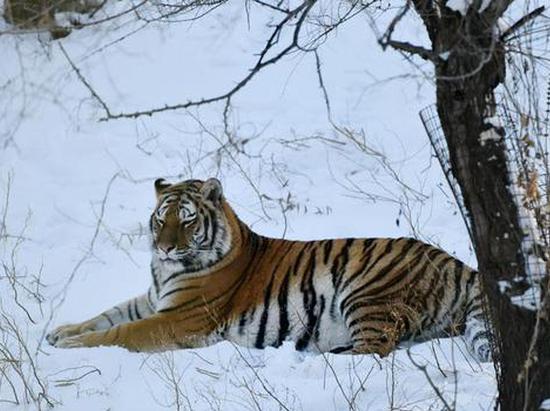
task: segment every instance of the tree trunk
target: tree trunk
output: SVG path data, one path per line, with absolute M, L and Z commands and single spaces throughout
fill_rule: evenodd
M 448 147 L 452 171 L 460 186 L 471 223 L 474 245 L 493 328 L 499 392 L 497 407 L 503 410 L 538 410 L 542 400 L 550 396 L 550 300 L 545 298 L 540 311 L 539 330 L 535 344 L 536 361 L 530 363 L 529 373 L 524 372 L 535 328 L 536 312 L 511 304 L 509 294 L 522 294 L 528 286 L 522 247 L 523 234 L 520 227 L 517 207 L 509 188 L 511 182 L 504 139 L 504 130 L 493 121 L 487 121 L 495 112 L 494 89 L 503 81 L 505 73 L 504 49 L 500 39 L 493 34 L 494 21 L 477 12 L 470 12 L 465 16 L 444 7 L 439 15 L 428 10 L 428 3 L 417 1 L 415 7 L 425 22 L 432 42 L 432 60 L 435 64 L 437 108 Z M 504 280 L 513 286 L 507 295 L 499 290 L 499 282 Z

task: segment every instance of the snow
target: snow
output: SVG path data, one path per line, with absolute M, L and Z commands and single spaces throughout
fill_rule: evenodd
M 450 9 L 458 12 L 465 17 L 470 7 L 474 2 L 471 0 L 449 0 L 445 6 Z M 483 0 L 479 8 L 478 12 L 481 13 L 489 6 L 492 0 Z
M 489 141 L 498 141 L 502 138 L 500 134 L 496 131 L 494 127 L 491 127 L 481 133 L 479 138 L 481 145 L 485 144 Z
M 388 357 L 320 355 L 296 352 L 290 344 L 261 351 L 222 343 L 201 349 L 149 355 L 130 353 L 118 348 L 59 350 L 44 344 L 44 332 L 61 323 L 81 321 L 144 291 L 149 284 L 147 221 L 154 202 L 153 182 L 158 176 L 173 180 L 216 176 L 222 180 L 226 196 L 242 218 L 261 234 L 303 239 L 345 237 L 417 235 L 474 264 L 466 233 L 454 204 L 439 186 L 445 179 L 433 161 L 417 112 L 433 100 L 433 89 L 408 76 L 412 68 L 395 53 L 380 51 L 367 23 L 360 16 L 344 26 L 320 48 L 322 67 L 335 123 L 365 132 L 365 145 L 351 143 L 331 128 L 318 84 L 313 55 L 294 55 L 267 69 L 234 98 L 228 126 L 235 139 L 247 139 L 245 153 L 219 151 L 219 141 L 225 141 L 221 104 L 129 120 L 98 122 L 104 112 L 73 72 L 57 43 L 40 42 L 35 35 L 4 37 L 0 43 L 3 67 L 0 77 L 0 259 L 17 277 L 0 276 L 0 311 L 16 321 L 30 354 L 23 354 L 22 372 L 31 382 L 31 392 L 25 392 L 14 368 L 7 369 L 22 405 L 7 404 L 8 409 L 27 410 L 26 401 L 46 407 L 32 364 L 57 410 L 259 409 L 418 409 L 442 408 L 441 401 L 428 382 L 428 376 L 437 384 L 447 402 L 462 410 L 490 409 L 496 393 L 492 364 L 477 364 L 469 355 L 460 336 L 412 346 L 411 354 L 417 363 L 427 365 L 427 375 L 413 365 L 404 347 Z M 249 22 L 240 4 L 231 4 L 212 12 L 201 22 L 146 26 L 123 40 L 118 39 L 138 27 L 132 16 L 115 32 L 102 25 L 75 31 L 59 43 L 114 113 L 144 109 L 215 95 L 233 86 L 250 68 L 265 36 L 269 13 L 256 12 Z M 16 353 L 23 349 L 15 332 L 8 332 L 1 340 Z M 13 392 L 5 379 L 0 380 L 0 399 L 13 400 Z M 370 149 L 385 155 L 388 161 L 364 153 Z M 15 302 L 14 288 L 27 312 Z M 125 6 L 114 3 L 111 14 Z M 18 279 L 13 288 L 7 278 Z
M 446 7 L 450 9 L 458 12 L 464 16 L 465 16 L 469 8 L 473 2 L 472 0 L 450 0 L 446 3 Z
M 550 398 L 545 400 L 540 404 L 540 410 L 550 410 Z
M 177 396 L 174 386 L 159 376 L 169 375 L 172 367 L 181 390 L 180 399 L 186 409 L 210 409 L 213 403 L 225 410 L 252 409 L 281 410 L 281 403 L 289 409 L 303 410 L 326 409 L 349 409 L 351 403 L 353 409 L 383 409 L 392 401 L 395 407 L 426 409 L 439 403 L 437 395 L 429 385 L 427 379 L 413 366 L 403 349 L 383 361 L 369 355 L 356 357 L 328 355 L 323 356 L 296 352 L 290 342 L 277 349 L 271 348 L 263 350 L 246 349 L 223 342 L 211 348 L 150 355 L 135 355 L 131 358 L 122 350 L 101 348 L 88 350 L 86 354 L 72 351 L 65 354 L 77 365 L 89 363 L 92 357 L 95 366 L 102 370 L 102 374 L 92 373 L 75 383 L 63 388 L 63 404 L 59 409 L 65 410 L 125 409 L 131 399 L 132 410 L 153 410 L 165 407 L 172 408 Z M 433 346 L 441 363 L 441 371 L 432 363 L 428 368 L 428 374 L 441 390 L 447 402 L 460 404 L 461 409 L 475 409 L 478 404 L 491 404 L 493 380 L 492 367 L 486 364 L 466 369 L 456 366 L 443 354 L 455 351 L 457 365 L 466 360 L 459 351 L 467 348 L 460 343 L 447 340 Z M 413 358 L 421 364 L 427 363 L 426 358 L 433 358 L 430 344 L 411 348 Z M 85 367 L 56 375 L 55 380 L 75 379 L 91 369 Z M 55 353 L 49 361 L 53 362 L 64 354 Z M 121 364 L 121 356 L 124 360 L 122 367 L 113 367 L 111 363 Z
M 495 128 L 503 127 L 502 126 L 499 116 L 489 116 L 491 117 L 487 117 L 484 119 L 484 123 L 490 125 Z
M 450 51 L 446 51 L 441 53 L 440 52 L 439 56 L 442 60 L 447 61 L 451 53 Z
M 482 3 L 479 9 L 480 14 L 481 13 L 485 11 L 489 6 L 491 4 L 492 0 L 482 0 Z
M 497 27 L 500 33 L 504 33 L 511 27 L 511 23 L 502 17 L 497 20 Z

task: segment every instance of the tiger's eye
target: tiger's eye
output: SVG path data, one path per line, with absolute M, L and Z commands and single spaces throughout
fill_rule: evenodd
M 184 208 L 183 207 L 180 211 L 179 216 L 181 222 L 184 226 L 188 226 L 195 220 L 197 215 L 195 211 L 190 211 Z

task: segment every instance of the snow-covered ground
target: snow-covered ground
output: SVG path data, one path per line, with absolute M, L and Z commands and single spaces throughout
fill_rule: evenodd
M 147 220 L 154 203 L 153 182 L 158 176 L 173 180 L 216 176 L 222 180 L 226 196 L 241 217 L 261 234 L 301 239 L 414 235 L 438 245 L 474 265 L 467 235 L 419 121 L 417 111 L 433 101 L 433 88 L 420 72 L 394 52 L 381 52 L 366 18 L 359 16 L 337 30 L 320 49 L 323 77 L 330 97 L 333 121 L 339 126 L 365 133 L 355 142 L 334 130 L 327 118 L 313 54 L 294 54 L 264 71 L 232 99 L 228 128 L 235 140 L 245 140 L 244 152 L 220 146 L 227 141 L 222 121 L 223 103 L 132 120 L 98 121 L 105 113 L 72 69 L 60 45 L 113 113 L 146 109 L 224 93 L 247 73 L 267 36 L 268 12 L 253 8 L 248 19 L 242 3 L 221 7 L 200 21 L 146 26 L 120 41 L 116 40 L 139 27 L 131 17 L 115 31 L 110 23 L 77 31 L 59 42 L 48 42 L 37 36 L 0 36 L 0 253 L 4 271 L 0 272 L 0 409 L 33 409 L 48 402 L 37 394 L 43 391 L 59 410 L 249 409 L 333 410 L 444 409 L 471 410 L 490 409 L 496 396 L 492 364 L 475 364 L 459 338 L 435 341 L 396 351 L 391 357 L 316 355 L 295 352 L 290 344 L 262 351 L 222 343 L 208 348 L 153 355 L 133 354 L 117 348 L 58 350 L 43 343 L 44 331 L 62 323 L 81 321 L 144 290 L 149 284 Z M 406 34 L 423 42 L 422 32 L 410 21 Z M 24 363 L 7 361 L 6 347 Z M 16 370 L 31 384 L 25 389 Z

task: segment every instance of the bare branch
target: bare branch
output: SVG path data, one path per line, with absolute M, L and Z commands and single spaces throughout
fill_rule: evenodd
M 437 62 L 437 55 L 432 51 L 419 46 L 412 45 L 411 43 L 394 40 L 391 38 L 398 24 L 405 16 L 410 9 L 410 3 L 408 0 L 406 3 L 392 20 L 385 32 L 378 40 L 378 42 L 384 51 L 389 46 L 399 51 L 405 52 L 412 55 L 419 55 L 422 59 Z
M 333 123 L 332 116 L 331 106 L 330 101 L 323 77 L 322 72 L 321 66 L 321 62 L 318 51 L 314 49 L 314 53 L 316 65 L 316 72 L 318 77 L 319 85 L 322 91 L 325 105 L 329 122 L 334 125 Z
M 504 32 L 501 36 L 502 39 L 506 39 L 510 35 L 516 32 L 520 28 L 543 13 L 545 10 L 545 6 L 540 6 L 534 10 L 529 13 L 525 15 L 516 22 Z
M 178 110 L 205 105 L 229 99 L 236 94 L 245 86 L 261 71 L 268 66 L 273 65 L 299 47 L 299 37 L 306 18 L 317 0 L 304 0 L 304 2 L 287 14 L 275 27 L 261 52 L 255 65 L 248 74 L 226 93 L 213 97 L 196 100 L 191 100 L 185 103 L 176 104 L 142 111 L 137 111 L 130 113 L 125 113 L 113 114 L 106 109 L 104 117 L 99 120 L 102 121 L 125 118 L 136 118 L 142 116 L 150 116 L 161 112 Z M 294 29 L 292 40 L 284 49 L 271 58 L 266 59 L 267 55 L 272 48 L 277 44 L 283 29 L 293 18 L 297 18 Z
M 405 52 L 414 55 L 419 55 L 422 59 L 431 61 L 435 63 L 438 59 L 435 53 L 431 50 L 426 49 L 422 47 L 413 45 L 411 43 L 392 40 L 390 38 L 384 42 L 380 42 L 381 46 L 385 49 L 388 45 L 397 50 Z
M 111 112 L 103 99 L 99 96 L 86 79 L 82 74 L 78 68 L 71 59 L 62 44 L 63 43 L 58 43 L 60 49 L 65 57 L 69 63 L 71 67 L 79 79 L 89 91 L 94 99 L 98 101 L 108 116 L 111 116 Z
M 407 349 L 406 352 L 412 364 L 420 370 L 424 375 L 429 384 L 432 389 L 436 394 L 443 404 L 446 411 L 451 411 L 455 408 L 451 408 L 447 401 L 444 397 L 439 389 L 429 374 L 427 370 L 427 365 L 422 365 L 415 361 L 409 349 Z
M 386 41 L 390 40 L 393 33 L 397 25 L 402 19 L 406 15 L 410 8 L 410 3 L 411 2 L 407 1 L 404 7 L 402 7 L 398 14 L 393 18 L 385 32 L 383 36 L 378 40 L 380 44 L 382 44 L 384 49 L 386 49 L 384 45 Z
M 288 14 L 292 11 L 290 9 L 286 8 L 282 8 L 278 5 L 273 5 L 268 3 L 261 0 L 253 0 L 253 2 L 264 7 L 270 8 L 270 9 L 281 12 L 287 14 Z

